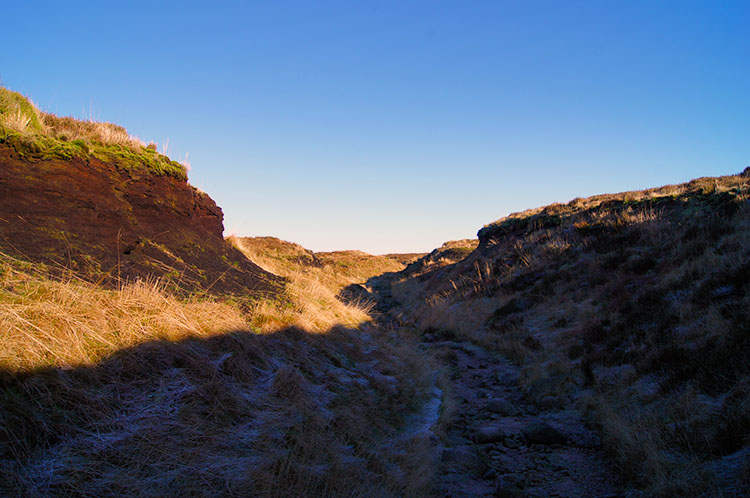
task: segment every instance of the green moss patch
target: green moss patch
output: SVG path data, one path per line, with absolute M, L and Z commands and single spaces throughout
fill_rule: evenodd
M 27 99 L 19 94 L 0 87 L 0 144 L 6 144 L 13 148 L 21 157 L 32 160 L 58 159 L 67 160 L 78 158 L 85 160 L 93 158 L 125 170 L 145 170 L 158 176 L 169 176 L 183 180 L 187 180 L 186 168 L 181 164 L 156 151 L 154 145 L 144 146 L 135 139 L 129 138 L 124 128 L 107 123 L 96 123 L 42 113 Z

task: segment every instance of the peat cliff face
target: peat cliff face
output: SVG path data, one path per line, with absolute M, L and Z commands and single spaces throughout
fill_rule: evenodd
M 159 277 L 185 292 L 204 291 L 237 294 L 272 294 L 281 282 L 279 278 L 261 269 L 223 239 L 223 212 L 209 196 L 192 187 L 184 180 L 169 176 L 159 176 L 145 169 L 122 169 L 94 158 L 48 159 L 30 159 L 21 156 L 11 147 L 0 144 L 0 250 L 24 260 L 46 264 L 53 269 L 71 269 L 88 277 L 110 285 L 125 279 Z

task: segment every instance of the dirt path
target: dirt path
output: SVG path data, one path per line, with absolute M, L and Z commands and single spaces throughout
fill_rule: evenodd
M 484 496 L 507 497 L 613 498 L 622 496 L 617 480 L 618 473 L 602 450 L 598 436 L 587 428 L 577 410 L 541 410 L 524 399 L 519 384 L 520 368 L 501 356 L 468 342 L 454 341 L 438 341 L 426 333 L 422 347 L 442 362 L 450 373 L 452 397 L 457 406 L 452 421 L 436 445 L 439 466 L 433 495 L 444 497 L 471 497 Z M 401 323 L 387 277 L 375 277 L 368 282 L 369 291 L 377 298 L 376 310 L 384 327 L 398 327 Z M 424 430 L 431 420 L 438 420 L 435 391 L 422 412 L 411 425 Z
M 449 426 L 438 450 L 442 453 L 436 489 L 437 496 L 463 497 L 479 496 L 519 497 L 523 496 L 556 497 L 619 497 L 614 477 L 616 473 L 602 453 L 597 436 L 587 429 L 576 412 L 572 410 L 541 412 L 524 400 L 518 386 L 519 369 L 502 358 L 469 343 L 448 341 L 428 343 L 428 348 L 450 368 L 453 392 L 458 405 L 453 423 Z

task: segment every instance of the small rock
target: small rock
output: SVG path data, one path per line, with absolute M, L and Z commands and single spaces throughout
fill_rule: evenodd
M 513 485 L 519 488 L 523 489 L 524 485 L 524 475 L 517 473 L 509 473 L 502 477 L 503 482 L 507 484 Z
M 502 484 L 499 484 L 494 493 L 494 497 L 499 498 L 524 498 L 524 494 L 521 490 L 516 487 L 506 485 Z
M 461 462 L 472 459 L 474 456 L 473 452 L 469 448 L 463 447 L 458 447 L 454 448 L 445 448 L 442 452 L 441 460 L 445 463 L 452 464 Z
M 443 450 L 441 459 L 444 464 L 453 469 L 462 469 L 472 471 L 476 471 L 482 467 L 482 463 L 475 451 L 468 447 L 456 447 L 454 448 L 447 448 Z
M 514 416 L 518 414 L 517 408 L 510 402 L 504 399 L 497 398 L 499 399 L 492 399 L 487 403 L 487 407 L 488 411 L 499 414 L 505 416 Z
M 524 477 L 518 474 L 505 474 L 499 479 L 497 487 L 494 494 L 495 497 L 504 498 L 519 498 L 527 496 L 523 491 L 524 484 Z
M 519 443 L 514 440 L 510 438 L 505 438 L 504 442 L 504 446 L 510 449 L 518 449 L 520 445 L 519 444 Z
M 531 443 L 536 443 L 544 445 L 559 444 L 565 444 L 567 441 L 567 437 L 555 428 L 541 421 L 533 421 L 524 428 L 522 432 L 526 440 Z
M 503 430 L 498 427 L 482 427 L 476 430 L 475 435 L 475 441 L 480 444 L 486 444 L 490 443 L 499 442 L 503 440 L 505 436 Z
M 542 398 L 539 403 L 540 407 L 545 410 L 549 410 L 553 409 L 558 408 L 563 404 L 557 396 L 547 395 Z
M 735 286 L 731 285 L 721 286 L 711 291 L 711 297 L 716 298 L 722 298 L 731 295 L 735 290 Z

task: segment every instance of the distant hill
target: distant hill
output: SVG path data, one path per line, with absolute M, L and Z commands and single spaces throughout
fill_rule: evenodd
M 425 255 L 422 254 L 399 254 L 373 255 L 357 250 L 325 252 L 314 252 L 304 248 L 298 244 L 271 237 L 230 237 L 230 239 L 247 257 L 261 265 L 265 269 L 279 275 L 288 277 L 292 273 L 300 271 L 317 272 L 322 280 L 327 282 L 332 290 L 339 290 L 348 284 L 364 282 L 369 278 L 383 273 L 402 270 L 405 265 Z

